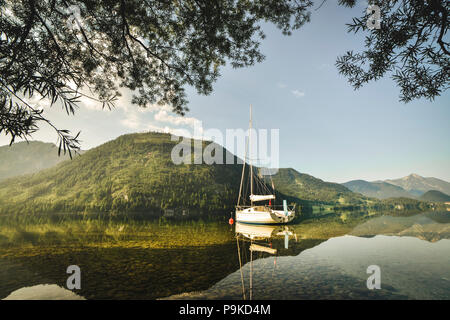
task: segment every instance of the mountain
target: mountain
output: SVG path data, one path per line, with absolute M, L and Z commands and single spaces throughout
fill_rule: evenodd
M 127 134 L 90 150 L 70 161 L 65 161 L 53 167 L 25 177 L 20 177 L 0 183 L 0 212 L 81 212 L 85 211 L 96 212 L 114 211 L 159 213 L 166 208 L 185 210 L 216 211 L 228 209 L 236 203 L 242 165 L 174 164 L 171 158 L 172 149 L 179 142 L 171 141 L 170 134 L 154 133 Z
M 405 197 L 414 198 L 414 196 L 402 188 L 398 186 L 389 183 L 383 182 L 370 182 L 363 180 L 354 180 L 341 184 L 349 189 L 354 192 L 360 193 L 368 197 L 374 197 L 380 199 L 385 199 L 395 197 Z
M 423 177 L 419 175 L 415 174 L 410 175 L 399 179 L 385 180 L 385 182 L 395 185 L 399 186 L 411 193 L 415 194 L 419 196 L 424 193 L 431 190 L 436 190 L 444 193 L 450 196 L 450 183 L 436 178 L 430 177 Z
M 441 202 L 450 202 L 450 196 L 446 194 L 436 190 L 430 190 L 423 194 L 419 199 L 424 201 Z
M 58 156 L 58 148 L 53 144 L 36 141 L 24 142 L 13 143 L 11 146 L 0 146 L 0 181 L 4 180 L 8 178 L 20 175 L 32 173 L 51 167 L 65 160 L 70 159 L 68 155 L 64 155 Z
M 138 133 L 125 135 L 90 150 L 70 161 L 65 161 L 53 167 L 28 176 L 15 178 L 0 183 L 0 213 L 67 212 L 103 212 L 107 211 L 126 212 L 142 212 L 160 214 L 164 209 L 189 210 L 189 214 L 222 212 L 227 214 L 234 209 L 238 194 L 242 171 L 242 165 L 237 163 L 237 159 L 234 155 L 234 164 L 185 164 L 175 165 L 171 158 L 172 149 L 179 142 L 171 141 L 170 134 L 156 133 Z M 277 199 L 283 198 L 291 202 L 311 201 L 333 203 L 345 203 L 362 201 L 363 197 L 338 184 L 325 182 L 309 175 L 300 173 L 292 169 L 280 169 L 277 175 L 273 176 L 278 194 Z M 227 152 L 224 148 L 223 157 L 227 159 Z M 203 147 L 210 143 L 203 141 Z
M 361 203 L 365 198 L 360 195 L 353 192 L 344 186 L 336 183 L 327 182 L 304 173 L 300 173 L 292 168 L 283 168 L 278 170 L 278 173 L 272 176 L 276 188 L 284 194 L 310 201 L 315 202 L 331 203 L 352 204 Z M 266 177 L 266 181 L 270 179 L 270 177 Z

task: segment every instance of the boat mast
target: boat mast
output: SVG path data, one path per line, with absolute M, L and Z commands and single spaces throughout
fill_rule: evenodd
M 252 245 L 252 239 L 250 239 L 250 278 L 249 283 L 250 281 L 249 295 L 249 299 L 252 300 L 252 299 L 253 291 L 252 293 L 253 287 L 253 255 L 253 251 L 251 247 Z
M 252 105 L 250 105 L 250 111 L 249 130 L 249 154 L 250 176 L 250 182 L 251 186 L 250 195 L 253 195 L 253 169 L 251 159 L 252 152 L 251 145 L 252 126 Z M 253 206 L 253 202 L 251 199 L 251 206 Z
M 240 184 L 239 193 L 238 197 L 237 206 L 239 206 L 242 193 L 243 182 L 244 178 L 245 169 L 245 165 L 249 158 L 248 155 L 249 152 L 248 147 L 249 142 L 247 138 L 245 141 L 245 153 L 244 158 Z M 245 202 L 244 203 L 245 205 Z

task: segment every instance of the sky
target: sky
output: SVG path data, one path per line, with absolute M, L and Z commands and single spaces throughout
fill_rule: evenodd
M 229 66 L 222 68 L 220 79 L 214 84 L 214 92 L 208 96 L 198 95 L 194 88 L 187 88 L 190 111 L 183 117 L 173 114 L 168 107 L 143 109 L 131 104 L 131 92 L 124 92 L 115 109 L 109 111 L 84 98 L 75 116 L 68 116 L 59 106 L 45 107 L 47 117 L 58 127 L 76 132 L 81 131 L 82 149 L 90 149 L 126 133 L 154 130 L 191 130 L 196 121 L 201 121 L 204 129 L 216 128 L 225 133 L 226 129 L 247 129 L 249 105 L 253 106 L 254 127 L 261 129 L 280 129 L 279 167 L 290 167 L 324 180 L 342 183 L 353 179 L 378 180 L 398 178 L 414 173 L 427 177 L 431 176 L 450 181 L 450 147 L 449 141 L 450 91 L 446 92 L 432 102 L 421 99 L 405 104 L 399 101 L 399 89 L 390 78 L 385 78 L 355 91 L 339 73 L 334 65 L 337 57 L 349 50 L 360 51 L 363 47 L 363 35 L 348 34 L 345 24 L 351 22 L 351 18 L 359 15 L 365 8 L 363 4 L 353 9 L 336 6 L 335 1 L 328 1 L 318 10 L 312 10 L 312 20 L 290 36 L 284 36 L 273 25 L 265 24 L 264 29 L 267 36 L 262 42 L 261 49 L 266 58 L 262 63 L 243 69 L 234 69 Z M 44 127 L 33 136 L 34 140 L 56 142 L 56 134 L 49 128 Z M 9 139 L 0 134 L 0 145 L 8 144 Z

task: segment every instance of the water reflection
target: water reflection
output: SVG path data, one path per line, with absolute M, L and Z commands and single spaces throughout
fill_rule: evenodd
M 434 212 L 406 217 L 381 216 L 363 221 L 341 236 L 332 237 L 292 254 L 286 254 L 290 249 L 295 248 L 311 238 L 315 232 L 309 233 L 315 226 L 295 225 L 282 229 L 272 226 L 236 225 L 237 254 L 240 260 L 240 268 L 205 291 L 172 296 L 170 299 L 450 299 L 450 222 L 447 216 Z M 368 265 L 379 265 L 382 272 L 382 290 L 369 290 L 366 286 Z M 287 236 L 286 247 L 281 240 Z M 332 225 L 337 221 L 327 221 Z M 327 227 L 320 225 L 322 230 Z
M 406 217 L 382 216 L 374 218 L 356 226 L 349 234 L 361 237 L 372 237 L 376 235 L 403 236 L 415 237 L 416 238 L 432 242 L 436 242 L 442 239 L 450 239 L 450 214 L 442 214 L 434 212 L 429 213 L 422 214 Z
M 64 288 L 67 278 L 66 269 L 70 264 L 80 265 L 82 272 L 82 289 L 74 293 L 87 299 L 156 299 L 166 297 L 173 299 L 340 299 L 450 299 L 450 219 L 447 213 L 430 212 L 406 217 L 396 217 L 353 212 L 344 216 L 336 215 L 287 226 L 262 226 L 237 224 L 230 230 L 228 223 L 213 221 L 172 222 L 144 221 L 56 220 L 33 220 L 8 221 L 0 219 L 0 299 L 7 297 L 17 290 L 47 283 Z M 382 290 L 370 290 L 366 289 L 367 265 L 378 264 L 382 270 Z M 37 291 L 36 296 L 44 296 L 44 291 Z
M 276 262 L 277 248 L 273 246 L 275 242 L 273 240 L 280 237 L 284 239 L 284 249 L 289 249 L 289 237 L 297 238 L 293 231 L 287 226 L 255 225 L 236 223 L 235 229 L 239 264 L 241 278 L 242 294 L 243 299 L 246 300 L 247 296 L 243 271 L 243 265 L 247 256 L 245 250 L 245 245 L 247 244 L 250 255 L 249 285 L 248 292 L 248 297 L 251 301 L 253 297 L 253 255 L 258 253 L 263 254 L 274 255 L 274 269 L 275 271 Z

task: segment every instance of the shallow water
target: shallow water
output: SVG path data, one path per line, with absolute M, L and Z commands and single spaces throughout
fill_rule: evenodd
M 368 239 L 351 236 L 342 236 L 324 242 L 293 257 L 270 257 L 254 261 L 251 268 L 249 263 L 242 268 L 243 279 L 239 270 L 234 272 L 207 290 L 201 292 L 187 293 L 170 297 L 180 299 L 237 299 L 250 298 L 250 273 L 252 273 L 252 299 L 446 299 L 450 299 L 450 256 L 450 240 L 443 240 L 433 243 L 409 237 L 377 236 Z M 381 272 L 381 290 L 367 290 L 366 281 L 370 274 L 366 274 L 368 265 L 379 265 Z M 244 282 L 245 293 L 242 292 L 242 278 Z
M 236 225 L 231 227 L 224 222 L 210 221 L 180 222 L 142 221 L 113 221 L 40 219 L 32 222 L 0 220 L 0 298 L 36 299 L 77 299 L 271 299 L 450 299 L 450 220 L 448 214 L 432 212 L 403 217 L 396 217 L 377 214 L 369 217 L 366 213 L 346 215 L 344 220 L 340 215 L 283 227 Z M 81 270 L 81 289 L 68 292 L 66 286 L 68 275 L 65 271 L 69 265 L 78 265 Z M 381 274 L 381 289 L 368 290 L 367 285 L 367 268 L 371 265 L 379 265 Z

